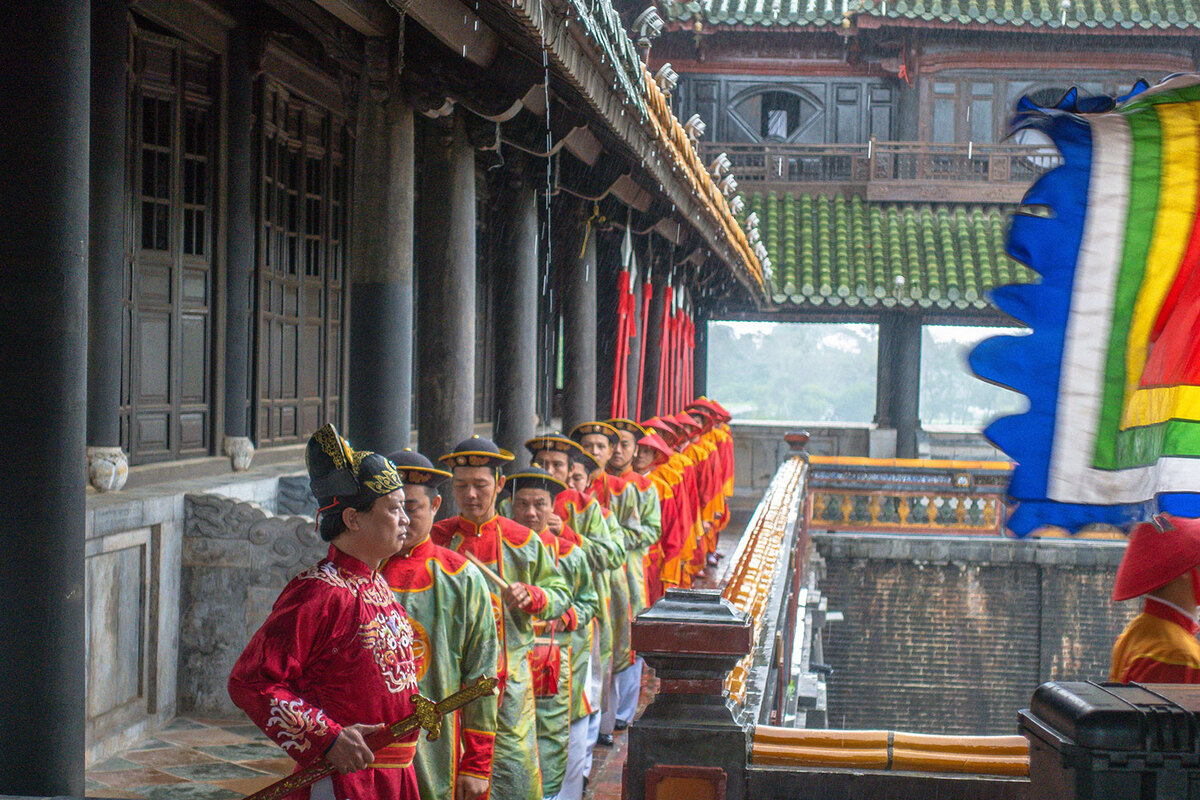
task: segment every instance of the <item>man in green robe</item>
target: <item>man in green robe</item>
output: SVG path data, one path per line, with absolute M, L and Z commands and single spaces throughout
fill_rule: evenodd
M 657 491 L 649 479 L 632 468 L 632 461 L 637 449 L 637 442 L 649 432 L 633 420 L 617 418 L 608 420 L 608 424 L 617 430 L 619 439 L 606 466 L 607 473 L 618 477 L 626 483 L 625 492 L 633 492 L 637 503 L 640 526 L 628 532 L 635 539 L 627 542 L 626 572 L 630 590 L 631 617 L 635 618 L 647 607 L 646 570 L 650 548 L 656 544 L 661 536 L 661 508 Z M 628 669 L 614 672 L 615 730 L 623 730 L 633 720 L 641 693 L 642 659 L 635 656 L 633 663 Z
M 556 565 L 573 591 L 571 607 L 561 618 L 548 624 L 535 651 L 534 666 L 538 667 L 557 651 L 560 655 L 558 679 L 553 686 L 544 685 L 536 692 L 539 756 L 543 777 L 543 787 L 548 800 L 562 796 L 579 797 L 582 792 L 582 769 L 574 770 L 574 787 L 565 786 L 569 763 L 581 765 L 585 754 L 588 709 L 584 696 L 589 669 L 592 635 L 591 621 L 598 611 L 599 601 L 594 588 L 591 566 L 581 546 L 582 539 L 568 527 L 561 526 L 558 535 L 550 531 L 549 520 L 555 516 L 554 502 L 557 495 L 569 489 L 541 468 L 533 467 L 507 478 L 512 490 L 513 518 L 538 533 L 542 540 L 555 555 Z
M 500 643 L 499 676 L 501 684 L 490 797 L 496 800 L 540 800 L 543 795 L 538 756 L 535 708 L 528 657 L 534 642 L 533 619 L 555 620 L 570 608 L 571 591 L 554 565 L 553 557 L 538 537 L 526 527 L 496 514 L 496 500 L 505 483 L 498 467 L 513 460 L 513 456 L 487 439 L 474 437 L 459 444 L 454 451 L 439 458 L 452 472 L 452 490 L 461 514 L 434 524 L 430 535 L 434 543 L 461 554 L 481 566 L 491 585 L 491 603 Z
M 420 694 L 438 701 L 485 676 L 496 675 L 499 655 L 499 641 L 486 580 L 480 571 L 459 554 L 433 544 L 429 535 L 442 500 L 438 488 L 451 474 L 437 468 L 422 454 L 407 449 L 389 455 L 406 487 L 405 510 L 411 522 L 401 551 L 386 562 L 380 570 L 397 600 L 406 610 L 414 633 L 413 644 Z M 425 800 L 479 800 L 488 796 L 497 718 L 497 698 L 491 695 L 470 704 L 443 721 L 443 733 L 437 740 L 420 742 L 414 761 L 421 798 Z

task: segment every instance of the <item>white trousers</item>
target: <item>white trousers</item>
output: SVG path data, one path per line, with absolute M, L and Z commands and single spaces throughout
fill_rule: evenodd
M 587 721 L 586 746 L 586 753 L 584 769 L 584 775 L 589 775 L 591 771 L 593 763 L 593 753 L 596 739 L 600 731 L 601 719 L 601 712 L 595 712 L 585 718 Z
M 590 770 L 585 770 L 590 764 L 590 742 L 588 738 L 589 715 L 570 723 L 568 751 L 566 770 L 560 790 L 556 796 L 557 800 L 582 800 L 584 779 Z
M 638 656 L 631 666 L 613 676 L 614 694 L 615 718 L 625 723 L 631 723 L 637 711 L 638 703 L 640 699 L 641 683 L 644 661 Z

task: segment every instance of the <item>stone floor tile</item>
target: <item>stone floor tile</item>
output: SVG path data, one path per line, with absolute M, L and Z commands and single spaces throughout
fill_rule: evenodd
M 204 746 L 197 749 L 208 755 L 227 761 L 238 762 L 276 758 L 280 757 L 284 753 L 280 748 L 270 742 L 247 742 L 247 743 L 213 746 Z
M 147 766 L 159 768 L 163 767 L 209 763 L 214 763 L 219 760 L 208 754 L 188 748 L 174 746 L 164 749 L 133 751 L 126 753 L 126 757 Z
M 139 768 L 140 764 L 119 756 L 114 756 L 93 766 L 89 771 L 96 771 L 108 772 Z
M 95 790 L 87 789 L 85 796 L 89 798 L 95 798 L 98 800 L 146 800 L 146 795 L 137 791 L 106 788 Z
M 284 776 L 274 775 L 266 775 L 256 778 L 248 778 L 226 781 L 215 781 L 214 785 L 236 792 L 241 796 L 254 793 L 280 780 Z
M 174 747 L 177 745 L 155 738 L 147 738 L 149 739 L 140 740 L 126 752 L 135 752 L 143 750 L 148 750 Z
M 283 757 L 242 762 L 242 766 L 280 775 L 285 775 L 290 774 L 295 771 L 296 762 L 289 757 Z
M 188 717 L 188 719 L 207 726 L 224 728 L 236 725 L 245 725 L 248 719 L 242 714 L 235 714 L 233 715 L 216 717 L 194 716 Z
M 162 729 L 166 731 L 195 730 L 204 728 L 204 725 L 192 719 L 183 717 L 178 717 Z
M 160 734 L 160 738 L 179 745 L 190 747 L 237 744 L 249 742 L 248 738 L 217 728 L 204 727 L 199 729 L 173 731 L 169 732 L 165 731 Z
M 243 719 L 238 725 L 222 726 L 222 729 L 228 732 L 243 736 L 253 740 L 258 739 L 269 741 L 265 734 L 257 726 L 247 723 Z
M 182 778 L 167 773 L 150 767 L 143 767 L 139 765 L 137 769 L 128 769 L 112 772 L 92 772 L 88 775 L 105 786 L 120 789 L 133 789 L 138 787 L 179 783 L 183 782 Z
M 206 783 L 192 783 L 166 787 L 155 787 L 146 793 L 147 800 L 240 800 L 244 796 L 236 791 Z
M 187 780 L 195 782 L 210 782 L 214 781 L 256 777 L 265 773 L 235 764 L 221 761 L 210 763 L 164 767 L 163 771 Z

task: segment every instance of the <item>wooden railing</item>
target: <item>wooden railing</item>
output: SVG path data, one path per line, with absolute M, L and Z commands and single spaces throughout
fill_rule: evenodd
M 1037 176 L 1062 162 L 1057 152 L 1049 147 L 1003 144 L 899 142 L 873 140 L 864 144 L 802 144 L 701 142 L 701 157 L 707 166 L 721 153 L 725 153 L 732 164 L 732 173 L 743 189 L 751 191 L 789 190 L 816 191 L 849 190 L 862 192 L 870 200 L 886 201 L 940 200 L 945 201 L 1016 202 Z
M 807 528 L 827 531 L 969 535 L 1003 535 L 1007 516 L 1003 492 L 1011 472 L 1011 465 L 1006 462 L 860 458 L 812 456 L 805 515 Z

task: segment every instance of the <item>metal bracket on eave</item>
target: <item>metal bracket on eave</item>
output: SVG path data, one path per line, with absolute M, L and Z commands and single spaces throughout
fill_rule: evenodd
M 620 176 L 607 190 L 627 205 L 642 213 L 648 210 L 653 199 L 649 192 L 643 189 L 628 173 Z
M 478 16 L 457 0 L 401 0 L 407 15 L 419 23 L 450 49 L 480 67 L 488 67 L 494 60 L 499 50 L 501 42 L 497 34 Z

